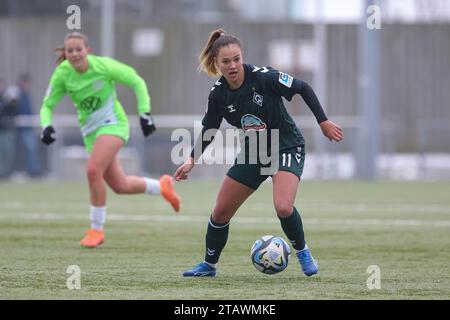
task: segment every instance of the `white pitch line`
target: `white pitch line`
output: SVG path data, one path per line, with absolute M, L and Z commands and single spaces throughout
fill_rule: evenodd
M 347 226 L 390 226 L 413 227 L 427 227 L 446 228 L 450 227 L 450 220 L 431 220 L 393 219 L 348 219 L 311 218 L 304 219 L 304 223 L 308 225 Z M 112 221 L 133 221 L 156 222 L 193 222 L 206 223 L 208 217 L 204 216 L 198 216 L 174 215 L 170 216 L 162 215 L 133 215 L 107 214 L 107 220 Z M 0 219 L 5 220 L 44 220 L 48 221 L 57 220 L 88 220 L 88 214 L 68 214 L 46 213 L 23 213 L 5 214 L 1 213 Z M 233 222 L 245 224 L 279 224 L 278 219 L 265 217 L 234 217 Z
M 382 212 L 407 213 L 407 212 L 414 213 L 439 213 L 450 214 L 450 205 L 433 204 L 433 203 L 428 204 L 406 205 L 402 204 L 362 203 L 314 203 L 300 202 L 300 207 L 307 211 L 334 212 L 377 212 L 384 211 Z M 8 210 L 26 208 L 26 204 L 18 201 L 7 201 L 0 203 L 0 209 L 3 208 Z M 246 210 L 258 211 L 259 210 L 267 210 L 267 205 L 252 203 L 242 207 Z M 156 210 L 169 208 L 166 203 L 152 203 L 152 209 Z M 115 209 L 128 209 L 130 205 L 115 205 Z M 76 210 L 75 208 L 81 208 L 80 203 L 75 203 L 71 206 Z M 199 205 L 197 206 L 192 206 L 193 209 L 203 210 L 203 206 Z

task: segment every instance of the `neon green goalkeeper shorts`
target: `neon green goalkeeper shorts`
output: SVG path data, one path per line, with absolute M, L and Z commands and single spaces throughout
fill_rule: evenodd
M 92 152 L 94 144 L 98 136 L 103 135 L 110 135 L 119 137 L 123 140 L 125 145 L 128 142 L 130 133 L 128 122 L 119 122 L 118 124 L 110 125 L 106 125 L 101 127 L 95 131 L 83 137 L 84 144 L 86 149 L 88 153 Z

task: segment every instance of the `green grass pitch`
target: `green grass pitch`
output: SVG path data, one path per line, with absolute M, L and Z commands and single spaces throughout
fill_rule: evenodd
M 108 212 L 105 243 L 97 249 L 87 249 L 79 247 L 79 241 L 88 225 L 88 191 L 85 183 L 57 183 L 37 181 L 30 183 L 0 183 L 0 299 L 163 299 L 172 300 L 195 299 L 282 299 L 450 299 L 450 183 L 376 182 L 324 182 L 302 181 L 295 203 L 303 217 L 307 242 L 320 266 L 319 275 L 309 278 L 303 275 L 296 259 L 291 259 L 286 270 L 279 274 L 270 276 L 260 273 L 251 265 L 249 252 L 252 244 L 260 236 L 270 234 L 284 236 L 273 209 L 271 183 L 264 184 L 243 206 L 232 221 L 227 245 L 222 254 L 216 279 L 182 278 L 181 273 L 204 258 L 204 238 L 208 220 L 220 184 L 190 181 L 175 184 L 183 199 L 182 213 L 176 215 L 161 198 L 146 195 L 120 196 L 108 191 Z M 70 265 L 78 265 L 81 271 L 79 290 L 69 290 L 66 283 L 71 274 L 66 272 Z M 380 289 L 368 289 L 367 281 L 371 274 L 366 271 L 370 265 L 378 265 L 380 272 Z

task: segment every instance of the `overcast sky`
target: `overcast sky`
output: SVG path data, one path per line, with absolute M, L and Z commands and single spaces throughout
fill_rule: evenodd
M 381 13 L 383 17 L 409 21 L 417 20 L 424 20 L 432 18 L 443 18 L 450 19 L 450 0 L 380 0 Z M 300 13 L 305 19 L 314 19 L 320 7 L 320 2 L 322 2 L 324 15 L 328 20 L 354 21 L 359 19 L 364 9 L 366 0 L 342 0 L 338 1 L 334 0 L 291 0 L 295 8 L 294 11 Z
M 321 6 L 325 19 L 329 22 L 347 22 L 355 23 L 359 22 L 366 8 L 366 0 L 255 0 L 231 0 L 231 3 L 245 16 L 257 18 L 262 16 L 271 19 L 287 18 L 298 20 L 317 21 L 317 13 L 321 11 Z M 450 0 L 379 0 L 375 2 L 379 4 L 382 19 L 408 22 L 438 20 L 450 21 Z

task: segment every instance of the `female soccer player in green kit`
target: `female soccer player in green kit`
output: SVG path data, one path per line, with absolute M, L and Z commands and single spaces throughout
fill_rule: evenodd
M 229 123 L 245 132 L 262 131 L 270 132 L 278 129 L 278 145 L 277 170 L 271 174 L 263 173 L 264 164 L 260 161 L 256 163 L 237 162 L 229 169 L 218 194 L 215 207 L 209 219 L 206 237 L 205 260 L 182 274 L 187 277 L 204 276 L 214 277 L 220 254 L 228 240 L 229 222 L 243 202 L 256 190 L 263 181 L 272 175 L 274 206 L 282 228 L 295 250 L 303 272 L 308 276 L 318 273 L 318 265 L 305 242 L 302 221 L 294 203 L 303 168 L 305 155 L 305 146 L 303 137 L 282 102 L 282 96 L 290 101 L 295 94 L 300 94 L 316 118 L 324 135 L 330 140 L 341 141 L 343 137 L 343 130 L 327 118 L 314 92 L 306 82 L 294 78 L 287 74 L 268 67 L 258 67 L 243 63 L 241 42 L 237 37 L 227 34 L 220 28 L 211 33 L 208 41 L 199 58 L 201 70 L 214 77 L 222 75 L 211 90 L 208 101 L 208 107 L 202 122 L 202 134 L 196 143 L 189 158 L 176 171 L 174 175 L 177 181 L 187 179 L 187 175 L 193 168 L 196 160 L 213 139 L 201 139 L 206 130 L 219 128 L 223 118 Z M 248 142 L 245 150 L 252 147 Z
M 164 174 L 159 180 L 142 177 L 125 175 L 119 159 L 118 153 L 121 148 L 129 139 L 129 123 L 123 108 L 117 99 L 115 89 L 115 81 L 133 88 L 137 99 L 137 107 L 140 117 L 140 122 L 144 137 L 150 134 L 156 129 L 150 114 L 151 110 L 150 98 L 145 82 L 136 72 L 133 68 L 109 57 L 102 57 L 91 54 L 87 38 L 84 34 L 77 32 L 67 34 L 57 66 L 52 75 L 40 112 L 41 125 L 43 129 L 41 136 L 42 142 L 48 145 L 55 141 L 55 131 L 52 125 L 52 115 L 55 108 L 66 94 L 70 97 L 76 108 L 84 143 L 89 156 L 86 170 L 90 193 L 90 213 L 91 227 L 80 242 L 83 247 L 96 247 L 104 242 L 104 233 L 103 228 L 106 218 L 106 191 L 105 182 L 116 194 L 133 194 L 146 193 L 154 195 L 162 195 L 172 206 L 177 213 L 180 208 L 180 198 L 176 193 L 173 186 L 173 177 Z

